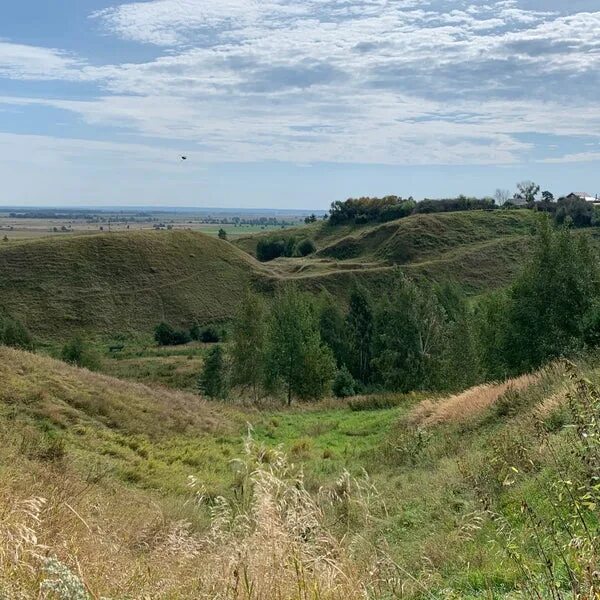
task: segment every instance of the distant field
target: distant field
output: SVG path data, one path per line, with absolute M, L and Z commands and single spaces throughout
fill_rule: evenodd
M 43 237 L 67 237 L 75 235 L 91 235 L 109 231 L 113 232 L 132 231 L 151 231 L 155 228 L 153 223 L 137 223 L 133 224 L 122 222 L 111 223 L 110 227 L 106 224 L 90 224 L 83 220 L 68 221 L 44 219 L 15 219 L 0 215 L 0 241 L 6 237 L 9 241 L 16 240 L 33 239 Z M 187 230 L 201 232 L 216 238 L 221 228 L 225 230 L 229 239 L 234 239 L 239 237 L 267 231 L 277 231 L 286 227 L 279 225 L 243 225 L 221 224 L 206 224 L 194 222 L 189 222 L 184 219 L 180 219 L 170 224 L 174 230 Z M 66 230 L 62 230 L 63 226 Z

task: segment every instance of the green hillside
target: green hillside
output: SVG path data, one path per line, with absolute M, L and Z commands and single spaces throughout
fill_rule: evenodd
M 57 342 L 71 337 L 77 332 L 111 340 L 120 335 L 143 335 L 147 339 L 155 325 L 163 319 L 174 325 L 188 326 L 196 321 L 202 324 L 229 320 L 233 314 L 244 289 L 249 285 L 268 295 L 282 282 L 293 281 L 303 289 L 315 292 L 326 289 L 344 301 L 357 281 L 379 294 L 386 291 L 394 268 L 400 268 L 417 279 L 458 282 L 467 292 L 476 294 L 509 284 L 527 256 L 537 215 L 531 211 L 472 212 L 415 215 L 398 221 L 375 225 L 330 227 L 325 222 L 279 231 L 277 236 L 315 239 L 318 252 L 305 258 L 281 258 L 262 264 L 254 258 L 257 241 L 271 233 L 245 237 L 230 243 L 191 231 L 131 232 L 13 242 L 0 245 L 0 312 L 21 320 L 39 340 Z
M 134 232 L 10 243 L 0 246 L 0 310 L 23 321 L 30 330 L 41 337 L 62 338 L 70 337 L 77 331 L 100 334 L 150 332 L 153 326 L 162 319 L 178 324 L 218 321 L 230 317 L 237 304 L 240 292 L 255 277 L 260 277 L 262 267 L 253 259 L 230 244 L 199 233 L 189 232 Z
M 597 433 L 598 395 L 573 369 L 555 365 L 536 374 L 496 385 L 480 386 L 451 397 L 397 396 L 354 398 L 350 404 L 318 404 L 289 411 L 218 408 L 193 395 L 160 391 L 70 367 L 51 359 L 0 347 L 0 436 L 0 591 L 7 597 L 35 597 L 41 581 L 59 581 L 86 590 L 63 598 L 130 597 L 270 599 L 300 600 L 305 598 L 326 599 L 393 598 L 399 588 L 404 599 L 567 597 L 573 578 L 585 586 L 598 558 L 589 538 L 598 526 L 586 464 L 593 466 L 598 446 L 586 442 L 588 432 Z M 245 456 L 242 442 L 247 422 L 254 426 Z M 598 382 L 598 370 L 583 365 L 587 379 Z M 231 591 L 240 572 L 245 580 L 236 594 Z

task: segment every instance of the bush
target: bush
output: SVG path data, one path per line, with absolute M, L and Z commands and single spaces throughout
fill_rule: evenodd
M 0 319 L 0 344 L 15 348 L 26 350 L 34 350 L 34 343 L 32 337 L 28 331 L 20 321 L 8 318 Z
M 203 369 L 198 382 L 198 386 L 201 392 L 211 398 L 226 398 L 228 389 L 226 370 L 226 365 L 224 353 L 220 346 L 215 346 L 208 355 L 205 361 Z
M 76 337 L 64 346 L 61 353 L 61 358 L 63 361 L 76 366 L 93 370 L 97 369 L 99 365 L 99 356 L 90 348 L 85 343 L 80 337 Z
M 332 390 L 335 396 L 339 398 L 347 398 L 356 395 L 357 391 L 357 383 L 352 376 L 346 366 L 343 366 L 337 373 L 332 386 Z
M 592 204 L 582 199 L 561 198 L 558 202 L 556 208 L 555 219 L 558 224 L 562 224 L 570 221 L 576 227 L 587 227 L 592 225 L 595 217 L 594 208 Z
M 154 334 L 154 338 L 159 346 L 167 346 L 187 344 L 192 339 L 191 334 L 186 331 L 180 330 L 175 330 L 172 326 L 162 321 L 155 329 Z
M 211 327 L 207 327 L 200 332 L 200 340 L 204 343 L 217 343 L 221 341 L 221 336 L 215 328 Z
M 266 262 L 285 255 L 286 247 L 286 242 L 282 239 L 262 239 L 258 242 L 256 251 L 258 260 Z
M 317 250 L 315 242 L 309 238 L 305 238 L 297 244 L 295 253 L 299 256 L 304 257 L 314 253 Z

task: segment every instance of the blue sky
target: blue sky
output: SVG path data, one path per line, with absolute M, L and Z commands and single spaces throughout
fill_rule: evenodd
M 130 205 L 319 208 L 349 196 L 395 194 L 420 198 L 465 194 L 492 195 L 496 188 L 514 189 L 517 180 L 532 179 L 558 194 L 574 191 L 600 192 L 600 8 L 596 0 L 148 0 L 139 3 L 108 0 L 32 0 L 3 2 L 0 31 L 0 205 Z

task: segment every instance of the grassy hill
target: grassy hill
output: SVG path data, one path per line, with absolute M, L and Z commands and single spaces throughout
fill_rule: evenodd
M 0 245 L 0 309 L 21 320 L 36 334 L 43 337 L 66 338 L 79 331 L 109 334 L 139 332 L 150 333 L 154 325 L 163 319 L 176 324 L 190 324 L 197 320 L 203 323 L 222 320 L 230 317 L 237 304 L 240 292 L 254 278 L 261 276 L 262 266 L 231 244 L 194 232 L 135 232 L 55 239 L 45 239 Z
M 0 590 L 7 597 L 35 597 L 42 581 L 71 586 L 71 598 L 112 597 L 221 598 L 301 600 L 305 598 L 326 599 L 392 598 L 399 588 L 403 598 L 486 598 L 549 597 L 554 581 L 567 599 L 571 574 L 585 584 L 599 557 L 588 543 L 580 518 L 595 532 L 597 517 L 594 502 L 582 500 L 576 512 L 570 497 L 592 493 L 585 465 L 596 450 L 578 435 L 591 431 L 598 413 L 597 393 L 573 371 L 556 364 L 536 374 L 501 384 L 478 387 L 452 397 L 389 396 L 354 398 L 350 405 L 326 403 L 287 411 L 267 410 L 262 413 L 212 406 L 197 396 L 154 389 L 73 368 L 51 359 L 0 347 L 0 538 Z M 598 382 L 597 368 L 583 364 L 586 379 Z M 242 439 L 248 421 L 254 428 L 245 454 Z
M 148 339 L 154 326 L 161 320 L 185 327 L 196 321 L 203 324 L 231 319 L 244 289 L 249 285 L 268 295 L 281 283 L 293 281 L 303 289 L 315 292 L 326 289 L 344 302 L 355 282 L 360 282 L 377 294 L 384 293 L 396 268 L 401 268 L 417 279 L 458 282 L 467 292 L 476 294 L 509 284 L 529 251 L 530 238 L 537 216 L 531 211 L 474 212 L 423 214 L 383 224 L 332 227 L 322 222 L 304 227 L 279 231 L 276 235 L 314 238 L 318 249 L 314 255 L 303 258 L 280 258 L 268 263 L 259 263 L 254 256 L 257 242 L 263 234 L 241 238 L 230 243 L 193 232 L 128 232 L 0 244 L 0 311 L 19 319 L 42 341 L 59 342 L 78 333 L 111 340 L 122 334 L 140 335 Z

